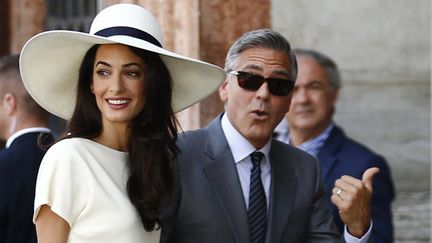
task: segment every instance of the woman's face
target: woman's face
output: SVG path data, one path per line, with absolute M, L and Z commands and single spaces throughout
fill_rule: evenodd
M 136 54 L 127 46 L 118 44 L 106 44 L 100 46 L 96 53 L 93 70 L 93 81 L 91 89 L 95 96 L 97 105 L 101 112 L 104 128 L 108 125 L 126 125 L 142 111 L 146 102 L 145 92 L 146 84 L 145 78 L 146 72 L 146 66 L 141 57 Z

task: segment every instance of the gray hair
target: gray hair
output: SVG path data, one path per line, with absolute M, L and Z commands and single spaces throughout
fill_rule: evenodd
M 315 50 L 307 49 L 296 49 L 295 52 L 297 56 L 307 56 L 312 58 L 313 59 L 325 69 L 329 79 L 329 85 L 334 89 L 339 89 L 341 86 L 341 80 L 337 65 L 331 58 L 324 54 Z
M 279 32 L 269 29 L 260 29 L 251 31 L 244 34 L 231 46 L 227 54 L 225 62 L 225 71 L 232 71 L 237 63 L 238 58 L 242 52 L 248 49 L 257 48 L 266 48 L 280 51 L 285 54 L 291 63 L 291 76 L 292 80 L 296 80 L 297 74 L 297 61 L 294 52 L 286 38 L 282 36 Z

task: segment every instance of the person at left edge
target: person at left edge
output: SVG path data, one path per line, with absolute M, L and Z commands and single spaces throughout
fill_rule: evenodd
M 30 96 L 23 85 L 19 71 L 19 55 L 11 55 L 0 58 L 0 138 L 6 141 L 6 147 L 0 151 L 0 243 L 36 243 L 36 233 L 34 225 L 32 221 L 33 210 L 34 194 L 37 174 L 41 160 L 46 151 L 42 145 L 47 145 L 53 142 L 53 138 L 50 130 L 48 127 L 49 113 L 38 105 Z
M 36 188 L 34 220 L 39 243 L 96 243 L 100 242 L 143 243 L 159 243 L 160 209 L 169 199 L 173 182 L 172 168 L 177 152 L 175 141 L 177 133 L 174 113 L 202 99 L 215 90 L 225 77 L 223 70 L 215 66 L 176 54 L 163 49 L 162 32 L 154 16 L 144 8 L 131 4 L 115 4 L 101 11 L 94 19 L 89 34 L 71 31 L 51 31 L 42 33 L 32 38 L 24 47 L 21 54 L 21 71 L 24 82 L 29 92 L 38 103 L 49 111 L 70 121 L 65 137 L 50 147 L 41 163 Z

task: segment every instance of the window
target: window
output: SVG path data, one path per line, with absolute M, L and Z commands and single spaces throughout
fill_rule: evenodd
M 46 0 L 47 13 L 46 24 L 46 29 L 49 30 L 56 29 L 73 30 L 77 31 L 88 32 L 92 21 L 98 10 L 99 1 L 95 0 Z

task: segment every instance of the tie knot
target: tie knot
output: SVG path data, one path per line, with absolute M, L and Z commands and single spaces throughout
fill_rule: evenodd
M 250 154 L 251 160 L 254 166 L 259 166 L 263 156 L 263 153 L 258 151 L 256 151 Z

